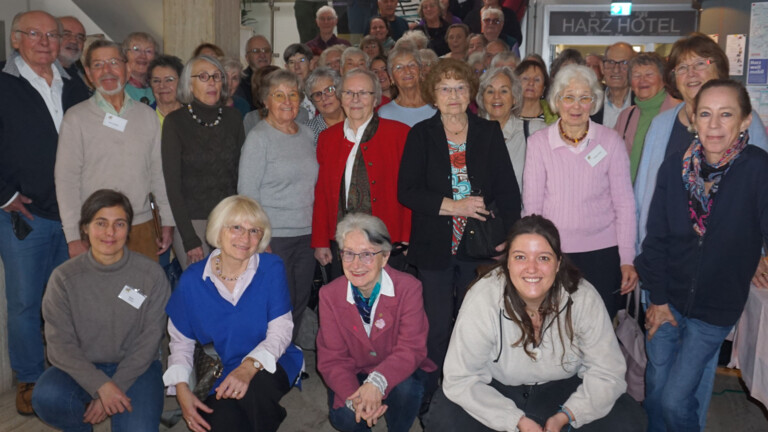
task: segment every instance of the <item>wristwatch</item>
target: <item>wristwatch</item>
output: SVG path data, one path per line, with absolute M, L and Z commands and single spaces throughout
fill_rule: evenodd
M 254 367 L 257 369 L 257 373 L 263 369 L 265 368 L 259 360 L 254 360 L 253 363 Z

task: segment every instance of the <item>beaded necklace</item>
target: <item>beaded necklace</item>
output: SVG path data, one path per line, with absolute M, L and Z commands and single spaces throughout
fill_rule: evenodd
M 221 267 L 221 259 L 219 254 L 214 259 L 214 269 L 216 274 L 221 280 L 226 281 L 239 281 L 242 277 L 244 272 L 239 275 L 235 277 L 230 277 L 223 275 Z
M 573 138 L 567 135 L 563 128 L 562 124 L 562 120 L 558 122 L 559 130 L 560 133 L 564 140 L 565 140 L 573 144 L 577 144 L 583 140 L 587 135 L 589 131 L 589 122 L 587 122 L 587 126 L 584 132 L 581 136 L 577 138 Z
M 213 127 L 218 125 L 222 119 L 222 111 L 223 113 L 222 107 L 218 107 L 218 113 L 217 117 L 215 121 L 211 123 L 207 123 L 198 117 L 194 112 L 191 104 L 187 104 L 187 108 L 193 119 L 197 121 L 197 123 L 205 127 Z

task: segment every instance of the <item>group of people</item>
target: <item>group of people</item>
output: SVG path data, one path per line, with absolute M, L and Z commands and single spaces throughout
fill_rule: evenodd
M 718 44 L 697 32 L 676 42 L 667 60 L 619 41 L 597 56 L 566 50 L 549 66 L 536 54 L 520 60 L 513 50 L 521 38 L 505 25 L 516 16 L 492 0 L 463 16 L 438 0 L 425 0 L 418 9 L 423 22 L 397 33 L 383 6 L 357 48 L 333 34 L 337 11 L 328 5 L 316 9 L 317 38 L 285 48 L 282 67 L 273 66 L 272 46 L 262 35 L 247 40 L 244 71 L 213 43 L 201 44 L 188 62 L 162 53 L 151 35 L 133 32 L 121 44 L 97 39 L 86 46 L 85 28 L 75 19 L 35 11 L 19 13 L 11 25 L 12 54 L 0 73 L 0 174 L 0 255 L 5 266 L 11 364 L 17 377 L 17 409 L 67 431 L 87 430 L 111 416 L 114 430 L 155 430 L 163 407 L 163 388 L 176 397 L 189 430 L 276 430 L 287 415 L 279 400 L 302 379 L 303 355 L 295 343 L 318 264 L 331 276 L 318 298 L 317 370 L 328 388 L 329 422 L 340 431 L 366 431 L 383 416 L 390 431 L 408 431 L 418 416 L 426 430 L 607 431 L 697 431 L 703 429 L 720 345 L 744 309 L 750 283 L 768 288 L 768 267 L 760 253 L 768 238 L 768 191 L 761 187 L 768 172 L 768 137 L 742 85 L 728 79 L 728 60 Z M 648 363 L 644 407 L 626 394 L 625 365 L 611 322 L 638 284 L 648 293 L 646 319 Z M 224 369 L 206 396 L 195 395 L 194 370 L 203 346 L 214 349 Z M 173 290 L 161 264 L 168 264 L 172 250 L 184 272 Z M 165 373 L 158 353 L 166 331 L 171 345 Z M 50 368 L 45 369 L 40 312 Z

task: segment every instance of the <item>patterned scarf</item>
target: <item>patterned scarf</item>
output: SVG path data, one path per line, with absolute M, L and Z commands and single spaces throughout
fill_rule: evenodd
M 705 234 L 709 216 L 714 198 L 719 189 L 719 183 L 730 168 L 732 163 L 746 146 L 749 139 L 748 131 L 744 131 L 718 162 L 713 165 L 709 165 L 704 157 L 702 144 L 697 136 L 686 152 L 683 159 L 682 179 L 689 196 L 689 213 L 693 226 L 694 231 L 701 237 Z M 714 182 L 707 195 L 705 191 L 705 182 Z
M 380 291 L 381 283 L 377 282 L 369 298 L 365 298 L 357 287 L 352 286 L 353 296 L 356 306 L 361 317 L 365 324 L 371 324 L 370 316 L 373 304 L 375 303 Z

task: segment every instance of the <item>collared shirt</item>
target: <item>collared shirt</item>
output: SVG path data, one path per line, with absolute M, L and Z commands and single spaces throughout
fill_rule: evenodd
M 301 102 L 300 106 L 305 108 L 306 109 L 308 113 L 308 117 L 307 121 L 312 120 L 315 116 L 316 111 L 315 107 L 311 101 L 306 95 Z
M 343 127 L 344 135 L 346 139 L 354 143 L 353 147 L 348 156 L 346 163 L 344 180 L 345 182 L 345 190 L 347 195 L 345 198 L 345 202 L 348 197 L 352 176 L 355 158 L 364 132 L 373 117 L 372 115 L 371 117 L 358 127 L 357 132 L 353 131 L 349 125 L 349 119 L 345 119 Z
M 574 154 L 578 154 L 582 152 L 587 146 L 594 136 L 593 130 L 594 128 L 593 126 L 588 132 L 584 139 L 576 145 L 573 145 L 562 138 L 562 137 L 559 133 L 557 134 L 558 140 L 549 140 L 549 145 L 552 150 L 555 150 L 559 148 L 566 148 Z M 561 118 L 558 122 L 562 122 Z
M 610 99 L 610 87 L 605 92 L 604 101 L 603 120 L 602 125 L 611 129 L 615 127 L 620 112 L 631 106 L 631 91 L 628 89 L 622 106 L 615 106 Z
M 45 79 L 37 74 L 24 60 L 20 55 L 15 58 L 16 65 L 21 76 L 26 79 L 41 96 L 44 101 L 58 132 L 63 118 L 64 109 L 62 104 L 63 80 L 58 68 L 53 63 L 50 67 L 54 76 L 50 86 Z
M 334 45 L 339 45 L 350 46 L 350 42 L 344 39 L 340 39 L 333 33 L 330 38 L 326 41 L 322 39 L 320 35 L 313 39 L 307 42 L 306 44 L 312 51 L 314 56 L 318 56 L 327 48 Z
M 293 324 L 291 312 L 287 313 L 274 319 L 268 323 L 266 338 L 241 360 L 250 357 L 259 361 L 267 372 L 275 373 L 277 361 L 291 343 Z M 176 394 L 175 385 L 182 382 L 188 383 L 190 375 L 193 370 L 193 360 L 195 340 L 188 338 L 180 332 L 169 317 L 167 329 L 169 333 L 171 354 L 168 359 L 168 368 L 163 376 L 164 384 L 169 387 L 168 394 Z M 250 259 L 244 272 L 237 281 L 231 294 L 220 278 L 216 277 L 212 265 L 213 259 L 221 254 L 221 249 L 215 249 L 209 256 L 202 276 L 203 280 L 211 280 L 221 297 L 232 304 L 236 305 L 250 284 L 258 269 L 259 261 L 259 254 L 254 254 Z
M 390 277 L 384 269 L 382 269 L 381 276 L 381 284 L 379 294 L 374 303 L 371 309 L 371 322 L 367 324 L 360 318 L 367 334 L 370 338 L 371 326 L 376 324 L 375 314 L 379 300 L 383 294 L 389 297 L 395 297 L 394 285 Z M 355 305 L 355 302 L 352 289 L 352 285 L 348 281 L 347 295 L 346 299 L 348 303 Z
M 106 113 L 112 114 L 121 117 L 128 109 L 132 107 L 135 102 L 128 94 L 124 92 L 124 99 L 123 103 L 119 112 L 115 110 L 114 106 L 104 98 L 102 94 L 98 91 L 95 91 L 93 95 L 94 100 L 99 107 Z

